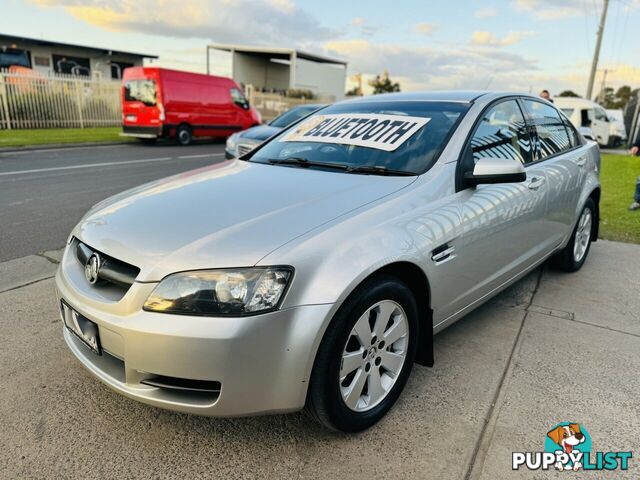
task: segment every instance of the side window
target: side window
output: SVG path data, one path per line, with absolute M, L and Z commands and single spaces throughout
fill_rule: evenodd
M 484 115 L 471 140 L 471 147 L 474 162 L 483 157 L 516 159 L 524 163 L 531 163 L 531 147 L 524 118 L 518 104 L 515 100 L 509 100 L 500 103 L 487 111 Z
M 571 143 L 567 131 L 558 111 L 554 107 L 534 100 L 524 99 L 524 103 L 530 119 L 530 123 L 535 127 L 536 134 L 534 143 L 536 155 L 536 159 L 540 160 L 562 152 L 571 148 Z
M 230 93 L 233 103 L 240 106 L 245 109 L 249 109 L 249 103 L 248 101 L 242 92 L 236 88 L 231 88 Z
M 563 118 L 563 120 L 566 129 L 569 135 L 570 144 L 571 148 L 581 145 L 581 141 L 579 136 L 575 128 L 572 123 L 568 120 Z
M 608 122 L 608 117 L 605 110 L 601 108 L 596 107 L 594 110 L 595 110 L 595 116 L 596 120 L 607 122 Z

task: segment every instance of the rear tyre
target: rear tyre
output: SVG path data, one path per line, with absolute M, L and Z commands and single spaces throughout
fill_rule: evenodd
M 567 272 L 576 272 L 582 267 L 588 255 L 592 240 L 592 235 L 594 222 L 597 221 L 595 213 L 596 211 L 594 200 L 589 198 L 585 204 L 569 241 L 565 248 L 553 257 L 551 262 L 554 267 Z
M 180 125 L 177 130 L 176 135 L 177 140 L 178 144 L 185 146 L 190 144 L 193 138 L 191 128 L 187 125 Z
M 409 288 L 393 276 L 379 275 L 363 283 L 345 302 L 333 319 L 326 332 L 317 353 L 310 381 L 306 409 L 318 422 L 331 429 L 346 432 L 357 432 L 369 428 L 381 419 L 392 407 L 406 384 L 416 355 L 418 333 L 418 311 L 416 302 Z

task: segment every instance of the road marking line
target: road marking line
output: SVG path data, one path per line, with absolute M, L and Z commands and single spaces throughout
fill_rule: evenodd
M 89 148 L 93 149 L 116 148 L 129 146 L 129 144 L 123 144 L 98 145 L 90 146 L 80 146 L 66 147 L 43 149 L 31 149 L 19 150 L 7 152 L 0 152 L 0 156 L 8 156 L 19 155 L 32 154 L 52 152 L 74 150 L 89 149 Z
M 156 158 L 135 160 L 115 162 L 105 162 L 90 164 L 55 167 L 36 169 L 18 171 L 0 172 L 0 176 L 18 175 L 23 174 L 47 172 L 65 170 L 79 169 L 121 165 L 134 164 L 157 162 L 173 160 L 179 159 L 175 157 L 162 157 L 160 158 Z M 211 154 L 210 156 L 219 156 L 224 154 Z
M 176 158 L 182 159 L 199 158 L 212 157 L 216 157 L 224 155 L 223 153 L 216 153 L 212 154 L 210 153 L 208 154 L 201 154 L 187 155 L 179 156 Z

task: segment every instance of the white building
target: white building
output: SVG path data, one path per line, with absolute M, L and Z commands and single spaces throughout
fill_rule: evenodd
M 125 68 L 132 66 L 142 66 L 144 58 L 157 60 L 157 56 L 138 53 L 119 51 L 101 48 L 63 43 L 53 41 L 8 35 L 0 33 L 0 69 L 5 69 L 13 67 L 20 67 L 32 69 L 46 76 L 58 74 L 89 76 L 94 78 L 113 79 L 120 79 Z
M 232 77 L 237 82 L 244 85 L 251 85 L 262 91 L 283 93 L 290 89 L 302 89 L 309 90 L 321 97 L 327 97 L 336 101 L 344 98 L 345 91 L 347 62 L 340 60 L 304 52 L 295 49 L 216 44 L 207 46 L 207 72 L 210 73 L 209 58 L 209 49 L 230 52 Z

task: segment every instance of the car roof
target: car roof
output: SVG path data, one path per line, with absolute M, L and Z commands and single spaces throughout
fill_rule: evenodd
M 289 110 L 291 110 L 303 107 L 312 108 L 316 108 L 318 109 L 327 106 L 327 104 L 300 104 L 294 106 Z
M 478 91 L 453 90 L 449 91 L 430 91 L 408 92 L 380 94 L 373 96 L 358 97 L 354 99 L 344 100 L 348 102 L 392 101 L 440 101 L 461 102 L 470 103 L 482 96 L 496 92 Z

